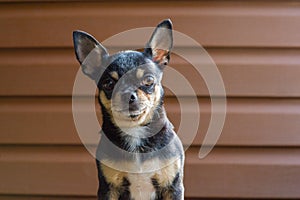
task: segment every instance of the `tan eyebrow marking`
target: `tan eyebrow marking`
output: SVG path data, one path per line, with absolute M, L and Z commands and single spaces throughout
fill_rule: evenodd
M 119 76 L 117 72 L 115 71 L 114 71 L 110 73 L 111 77 L 117 80 L 119 79 Z
M 136 77 L 139 79 L 141 79 L 142 78 L 144 74 L 144 70 L 142 69 L 137 69 Z

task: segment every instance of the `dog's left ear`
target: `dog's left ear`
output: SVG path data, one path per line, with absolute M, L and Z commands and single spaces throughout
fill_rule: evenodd
M 145 54 L 150 57 L 151 57 L 153 61 L 157 63 L 162 68 L 169 63 L 170 55 L 173 44 L 172 23 L 170 19 L 167 19 L 158 24 L 149 41 L 146 46 L 145 50 Z

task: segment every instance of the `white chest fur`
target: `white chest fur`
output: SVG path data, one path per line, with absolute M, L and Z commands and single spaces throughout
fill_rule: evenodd
M 130 189 L 131 197 L 136 200 L 144 200 L 148 199 L 151 200 L 155 198 L 155 190 L 152 184 L 151 179 L 151 178 L 154 174 L 155 173 L 151 173 L 141 174 L 138 173 L 134 174 L 128 174 L 128 179 L 131 185 L 130 184 Z
M 130 151 L 134 151 L 134 150 L 137 146 L 141 145 L 141 139 L 149 137 L 149 132 L 150 132 L 148 128 L 146 127 L 135 127 L 133 128 L 122 128 L 122 129 L 124 136 L 128 135 L 132 137 L 124 137 L 125 139 L 124 143 L 125 142 Z
M 136 200 L 151 200 L 155 199 L 156 194 L 155 189 L 152 182 L 153 177 L 157 183 L 162 187 L 165 187 L 172 183 L 176 175 L 179 171 L 180 165 L 180 159 L 176 159 L 171 163 L 167 163 L 159 159 L 153 159 L 143 163 L 142 168 L 147 172 L 140 171 L 140 173 L 128 173 L 127 176 L 130 183 L 130 192 L 132 197 Z M 149 172 L 151 168 L 156 171 Z
M 152 159 L 147 161 L 142 164 L 140 164 L 140 171 L 137 173 L 128 173 L 128 179 L 131 185 L 130 186 L 130 190 L 132 198 L 136 200 L 150 200 L 155 199 L 155 189 L 152 182 L 152 178 L 157 177 L 162 175 L 162 171 L 168 166 L 163 166 L 167 164 L 165 163 L 159 159 Z

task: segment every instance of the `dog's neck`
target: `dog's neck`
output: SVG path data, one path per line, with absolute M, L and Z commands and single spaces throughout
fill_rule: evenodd
M 162 148 L 167 145 L 167 140 L 161 140 L 170 134 L 170 138 L 171 136 L 170 131 L 173 131 L 173 126 L 170 122 L 167 117 L 163 106 L 156 110 L 157 114 L 153 118 L 150 123 L 143 126 L 139 126 L 126 128 L 120 128 L 115 125 L 109 117 L 108 113 L 103 113 L 103 120 L 102 131 L 109 140 L 117 146 L 122 149 L 126 151 L 133 152 L 139 152 L 143 153 L 155 151 L 158 149 Z M 102 112 L 106 112 L 104 109 Z

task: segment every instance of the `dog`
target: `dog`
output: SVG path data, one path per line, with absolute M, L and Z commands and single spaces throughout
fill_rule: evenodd
M 75 53 L 84 74 L 96 82 L 98 90 L 98 99 L 102 113 L 102 135 L 96 153 L 96 161 L 98 172 L 99 187 L 98 192 L 98 200 L 184 200 L 183 176 L 184 160 L 184 152 L 182 143 L 174 131 L 174 127 L 168 119 L 164 107 L 164 91 L 161 82 L 164 68 L 169 62 L 173 41 L 172 21 L 167 19 L 157 25 L 143 51 L 127 50 L 110 55 L 104 46 L 88 33 L 81 31 L 73 31 L 73 38 Z

